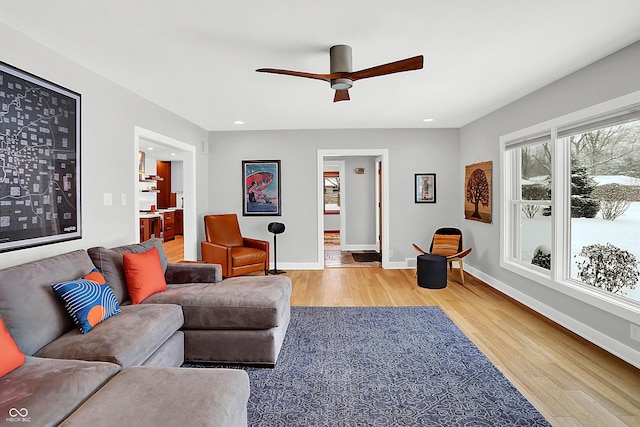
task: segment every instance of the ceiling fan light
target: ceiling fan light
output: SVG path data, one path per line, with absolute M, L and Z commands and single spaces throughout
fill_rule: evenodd
M 353 81 L 349 79 L 345 78 L 340 78 L 336 79 L 332 79 L 331 81 L 331 85 L 332 89 L 337 90 L 346 90 L 351 88 L 353 84 Z

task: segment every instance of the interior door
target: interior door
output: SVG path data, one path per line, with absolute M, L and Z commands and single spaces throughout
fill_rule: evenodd
M 157 175 L 163 179 L 157 182 L 157 189 L 160 191 L 157 195 L 157 200 L 158 208 L 169 208 L 171 205 L 170 201 L 171 187 L 171 162 L 167 161 L 157 161 Z

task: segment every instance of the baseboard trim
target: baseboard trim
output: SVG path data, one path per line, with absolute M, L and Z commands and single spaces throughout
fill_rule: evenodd
M 370 250 L 377 251 L 377 248 L 378 249 L 376 244 L 362 244 L 358 245 L 345 245 L 344 248 L 341 248 L 342 251 L 372 251 Z
M 283 270 L 320 270 L 324 269 L 324 263 L 296 263 L 288 262 L 282 263 L 278 262 L 278 269 Z M 274 269 L 273 261 L 270 264 L 270 269 Z
M 640 351 L 634 349 L 624 344 L 619 342 L 581 322 L 578 321 L 551 307 L 550 307 L 491 276 L 465 263 L 465 271 L 486 283 L 490 286 L 530 308 L 545 317 L 621 359 L 640 369 Z

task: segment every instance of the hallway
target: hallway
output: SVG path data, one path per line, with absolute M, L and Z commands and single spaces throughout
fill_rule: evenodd
M 381 262 L 377 261 L 369 262 L 358 262 L 354 259 L 353 252 L 343 251 L 345 252 L 340 251 L 340 231 L 324 231 L 324 264 L 325 268 L 344 267 L 381 267 Z M 370 251 L 358 251 L 361 252 L 372 252 Z

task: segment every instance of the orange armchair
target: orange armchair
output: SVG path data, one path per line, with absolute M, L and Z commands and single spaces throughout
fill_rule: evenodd
M 267 274 L 270 257 L 269 252 L 269 241 L 247 238 L 242 236 L 236 214 L 222 214 L 218 215 L 204 215 L 206 241 L 201 242 L 202 260 L 208 263 L 221 264 L 223 277 L 232 277 L 262 270 Z

